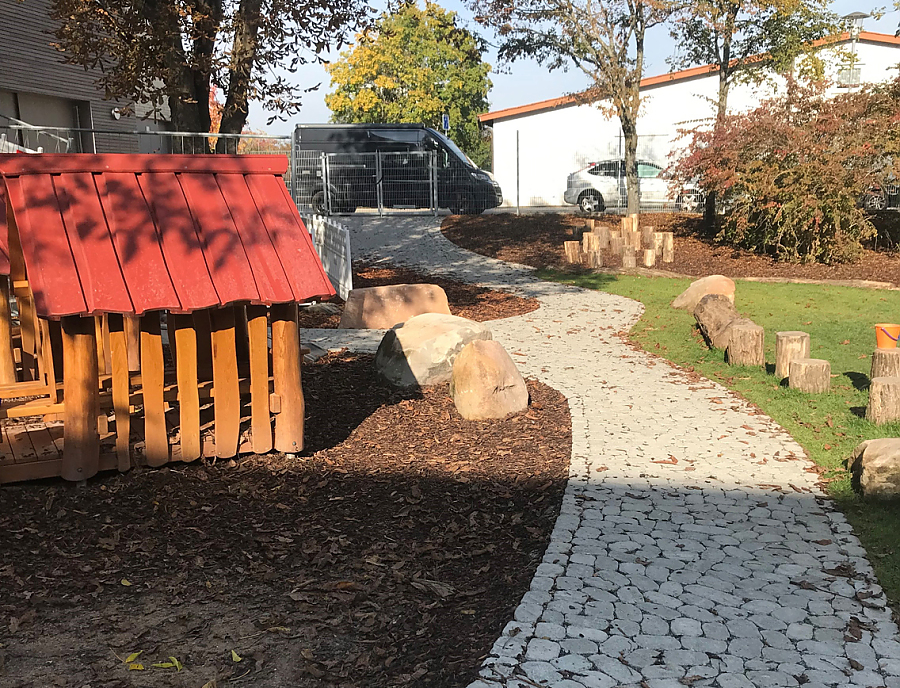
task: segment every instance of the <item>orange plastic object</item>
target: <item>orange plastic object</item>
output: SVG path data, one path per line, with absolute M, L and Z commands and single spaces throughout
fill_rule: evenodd
M 883 323 L 875 325 L 876 333 L 876 342 L 877 348 L 896 348 L 898 337 L 900 337 L 900 325 L 894 324 L 888 324 Z

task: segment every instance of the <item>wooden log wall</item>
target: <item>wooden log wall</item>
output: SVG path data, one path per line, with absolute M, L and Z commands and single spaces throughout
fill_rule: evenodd
M 612 229 L 596 220 L 587 220 L 584 227 L 573 227 L 573 235 L 576 240 L 563 242 L 566 263 L 582 265 L 589 268 L 601 268 L 605 263 L 603 253 L 607 250 L 619 259 L 623 268 L 635 268 L 639 262 L 643 267 L 652 268 L 660 262 L 669 263 L 674 262 L 674 236 L 672 232 L 658 232 L 651 226 L 640 226 L 638 215 L 628 215 L 621 218 L 620 227 Z
M 81 481 L 104 469 L 128 470 L 135 465 L 161 466 L 170 461 L 192 461 L 202 456 L 229 458 L 241 453 L 264 453 L 275 449 L 296 454 L 303 449 L 305 407 L 302 388 L 302 366 L 296 303 L 266 306 L 245 304 L 185 314 L 152 312 L 136 317 L 116 314 L 100 317 L 69 316 L 56 323 L 39 320 L 34 339 L 35 372 L 47 373 L 54 382 L 45 399 L 31 401 L 36 412 L 3 403 L 4 417 L 56 414 L 64 423 L 64 436 L 45 460 L 20 466 L 8 477 L 0 454 L 0 482 L 57 476 Z M 54 326 L 60 331 L 60 365 L 55 365 L 51 333 Z M 41 387 L 35 382 L 18 379 L 14 387 L 34 395 Z M 56 376 L 61 377 L 62 404 L 58 398 Z

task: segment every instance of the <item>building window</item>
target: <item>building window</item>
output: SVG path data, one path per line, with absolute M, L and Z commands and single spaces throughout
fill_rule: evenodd
M 844 88 L 854 88 L 860 86 L 860 68 L 856 67 L 845 67 L 840 69 L 837 76 L 838 86 Z

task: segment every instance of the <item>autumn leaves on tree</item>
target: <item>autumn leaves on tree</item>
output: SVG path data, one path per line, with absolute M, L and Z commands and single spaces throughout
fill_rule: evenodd
M 357 35 L 353 47 L 343 52 L 338 60 L 327 66 L 334 91 L 324 98 L 336 123 L 422 123 L 440 130 L 442 114 L 449 114 L 451 127 L 449 136 L 480 166 L 489 163 L 490 145 L 484 138 L 477 122 L 477 115 L 488 109 L 487 95 L 491 85 L 488 76 L 492 68 L 482 60 L 482 43 L 478 37 L 458 25 L 456 14 L 428 1 L 422 9 L 415 3 L 404 4 L 396 12 L 383 14 L 371 28 Z

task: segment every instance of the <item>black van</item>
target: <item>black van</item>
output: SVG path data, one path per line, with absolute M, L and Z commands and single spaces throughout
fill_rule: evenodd
M 456 214 L 477 214 L 502 204 L 501 189 L 488 173 L 478 168 L 449 138 L 421 124 L 300 124 L 294 129 L 292 182 L 294 197 L 300 203 L 310 205 L 318 212 L 354 212 L 357 207 L 386 208 L 432 208 L 435 201 L 438 208 L 448 208 Z M 326 200 L 326 182 L 329 193 Z

